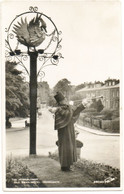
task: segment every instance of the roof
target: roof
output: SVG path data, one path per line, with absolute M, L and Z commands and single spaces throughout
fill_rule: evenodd
M 100 90 L 106 89 L 119 88 L 120 86 L 120 84 L 117 84 L 113 86 L 107 86 L 105 85 L 101 87 L 97 88 L 93 87 L 95 88 L 86 88 L 86 87 L 81 89 L 75 92 L 91 91 Z

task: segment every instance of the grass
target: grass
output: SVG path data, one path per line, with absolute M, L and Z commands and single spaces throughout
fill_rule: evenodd
M 79 170 L 87 180 L 89 179 L 93 184 L 90 186 L 95 187 L 120 187 L 120 173 L 119 169 L 115 168 L 111 167 L 113 166 L 106 165 L 99 163 L 94 163 L 94 162 L 83 159 L 81 159 L 74 163 L 73 168 L 78 171 Z M 50 155 L 51 158 L 57 161 L 59 161 L 58 155 L 55 153 Z
M 108 187 L 111 188 L 115 187 L 119 188 L 120 186 L 120 173 L 119 169 L 113 168 L 110 166 L 99 163 L 94 163 L 90 161 L 82 159 L 78 160 L 72 167 L 73 171 L 71 172 L 62 172 L 60 169 L 58 154 L 56 151 L 55 153 L 51 153 L 50 152 L 49 157 L 43 156 L 28 157 L 20 158 L 13 158 L 11 157 L 7 158 L 6 173 L 6 187 L 9 188 L 34 188 L 53 187 L 60 188 L 58 187 L 69 188 L 100 188 L 98 187 L 104 188 Z M 50 183 L 52 181 L 55 183 Z

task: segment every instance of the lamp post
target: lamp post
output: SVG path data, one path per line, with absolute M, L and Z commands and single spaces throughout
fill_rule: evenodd
M 36 118 L 37 101 L 37 59 L 38 53 L 36 52 L 29 52 L 30 60 L 30 154 L 36 154 L 36 120 L 37 116 Z
M 44 67 L 51 65 L 57 65 L 59 61 L 62 57 L 61 53 L 57 52 L 61 49 L 61 47 L 60 43 L 62 39 L 60 39 L 61 32 L 59 32 L 56 26 L 50 17 L 40 12 L 38 12 L 38 8 L 36 7 L 29 7 L 29 11 L 20 14 L 15 17 L 6 30 L 7 34 L 6 43 L 6 53 L 5 51 L 6 60 L 10 60 L 15 61 L 24 68 L 26 73 L 29 75 L 30 79 L 30 85 L 29 83 L 30 89 L 30 152 L 29 150 L 30 155 L 36 155 L 36 130 L 37 122 L 36 118 L 37 102 L 37 80 L 38 76 L 43 76 L 46 74 L 43 70 Z M 29 73 L 28 69 L 25 64 L 29 59 L 30 68 L 30 72 Z M 38 69 L 38 60 L 40 64 Z

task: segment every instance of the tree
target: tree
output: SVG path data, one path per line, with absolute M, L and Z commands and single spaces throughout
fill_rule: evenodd
M 49 100 L 50 89 L 48 83 L 45 81 L 41 82 L 39 82 L 38 85 L 38 95 L 40 98 L 41 103 L 46 103 L 47 104 Z
M 90 108 L 93 108 L 97 110 L 97 112 L 101 112 L 102 111 L 104 107 L 100 99 L 99 100 L 93 99 L 93 103 L 91 104 Z
M 53 95 L 49 95 L 49 99 L 48 104 L 50 106 L 56 106 L 56 100 L 55 100 Z
M 78 105 L 82 102 L 82 98 L 81 94 L 75 93 L 71 96 L 70 100 L 74 101 L 75 106 L 76 105 Z
M 76 86 L 75 91 L 79 90 L 85 87 L 85 83 L 83 83 L 81 84 Z
M 100 99 L 97 101 L 97 112 L 101 112 L 102 111 L 104 107 Z
M 7 61 L 6 64 L 6 125 L 7 127 L 11 127 L 11 124 L 9 120 L 12 117 L 19 116 L 24 117 L 28 115 L 29 113 L 29 101 L 27 89 L 26 85 L 21 75 L 22 72 L 16 69 L 17 63 L 15 62 L 11 62 Z
M 69 98 L 70 92 L 71 92 L 71 88 L 70 83 L 72 82 L 68 81 L 65 77 L 64 79 L 60 80 L 55 86 L 53 90 L 54 90 L 54 92 L 55 94 L 58 90 L 60 92 L 68 98 Z

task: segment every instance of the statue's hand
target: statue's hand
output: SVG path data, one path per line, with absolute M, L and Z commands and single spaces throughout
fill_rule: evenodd
M 87 108 L 89 108 L 92 103 L 92 99 L 88 98 L 84 98 L 82 101 L 83 106 Z
M 52 113 L 55 113 L 56 112 L 58 108 L 56 107 L 51 108 L 47 109 Z
M 74 105 L 74 102 L 73 101 L 69 101 L 69 105 Z

